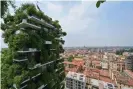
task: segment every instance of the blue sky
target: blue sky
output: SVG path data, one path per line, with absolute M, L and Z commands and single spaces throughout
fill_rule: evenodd
M 97 3 L 94 1 L 54 1 L 48 2 L 40 0 L 38 3 L 39 6 L 42 11 L 44 11 L 44 13 L 51 17 L 55 20 L 58 19 L 64 31 L 66 31 L 68 35 L 63 39 L 66 41 L 64 46 L 133 46 L 133 2 L 125 1 L 121 2 L 115 1 L 116 2 L 109 1 L 102 4 L 101 4 L 100 8 L 96 8 L 95 4 Z M 19 6 L 23 3 L 28 2 L 26 1 L 18 1 L 17 0 L 16 5 Z M 2 41 L 2 47 L 5 47 L 5 45 Z M 11 8 L 10 10 L 13 15 L 13 11 Z M 35 1 L 31 1 L 31 3 L 36 3 Z

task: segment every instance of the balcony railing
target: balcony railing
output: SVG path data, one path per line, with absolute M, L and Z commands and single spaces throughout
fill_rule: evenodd
M 18 27 L 19 25 L 20 29 L 25 30 L 24 28 L 28 27 L 39 30 L 42 28 L 40 26 L 37 26 L 30 23 L 28 23 L 26 19 L 23 19 L 21 23 L 17 25 Z M 46 32 L 47 31 L 49 30 L 47 28 L 43 28 Z
M 57 49 L 50 49 L 51 51 L 55 51 Z
M 24 86 L 19 89 L 23 89 L 27 87 L 27 85 Z
M 45 44 L 52 44 L 52 42 L 50 41 L 45 41 Z
M 38 50 L 35 48 L 29 48 L 22 50 L 16 52 L 20 53 L 24 53 L 35 52 L 40 52 L 40 50 Z
M 64 68 L 62 67 L 60 68 L 55 70 L 56 73 L 60 71 L 63 71 Z
M 42 73 L 38 73 L 38 74 L 32 77 L 31 79 L 35 79 L 35 78 L 40 76 L 41 74 Z
M 34 67 L 31 68 L 29 68 L 27 69 L 33 70 L 37 68 L 42 66 L 41 63 L 36 64 Z
M 28 23 L 26 19 L 23 19 L 21 23 L 17 25 L 21 28 L 24 28 L 29 27 L 35 29 L 41 29 L 41 27 Z
M 29 19 L 36 22 L 41 24 L 50 28 L 54 28 L 54 26 L 53 26 L 50 24 L 49 24 L 42 19 L 41 20 L 37 18 L 34 16 L 28 16 L 28 20 Z
M 30 78 L 27 79 L 20 84 L 22 84 L 26 83 L 30 81 Z
M 63 74 L 64 72 L 63 70 L 59 75 Z
M 44 89 L 47 85 L 46 83 L 45 85 L 41 85 L 38 89 Z
M 60 38 L 55 38 L 55 40 L 63 40 Z
M 27 59 L 23 59 L 19 60 L 17 59 L 13 59 L 14 62 L 24 62 L 29 60 Z

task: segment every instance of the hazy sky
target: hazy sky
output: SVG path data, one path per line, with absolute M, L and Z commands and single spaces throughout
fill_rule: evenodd
M 125 2 L 127 1 L 121 2 L 106 2 L 102 4 L 101 4 L 100 8 L 96 8 L 96 2 L 85 1 L 79 2 L 81 1 L 72 1 L 54 2 L 50 2 L 42 1 L 42 0 L 38 2 L 38 4 L 41 10 L 46 14 L 54 19 L 60 20 L 59 21 L 60 23 L 63 29 L 63 30 L 67 32 L 67 36 L 63 38 L 66 41 L 64 46 L 133 46 L 133 2 Z M 25 1 L 17 1 L 15 5 L 20 6 L 20 4 L 27 2 Z M 5 47 L 5 43 L 4 45 L 2 41 L 2 47 Z M 13 13 L 13 11 L 11 8 L 11 13 Z M 32 3 L 37 3 L 33 1 L 32 1 Z M 1 35 L 1 31 L 0 33 Z

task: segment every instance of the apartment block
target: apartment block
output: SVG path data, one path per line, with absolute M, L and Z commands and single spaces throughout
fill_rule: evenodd
M 83 74 L 72 72 L 69 71 L 66 77 L 66 89 L 85 89 L 86 83 L 86 78 L 84 74 Z

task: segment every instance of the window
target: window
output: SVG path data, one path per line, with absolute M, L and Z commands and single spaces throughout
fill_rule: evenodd
M 81 77 L 78 79 L 83 80 L 83 78 Z
M 80 75 L 80 77 L 83 77 L 83 75 Z

